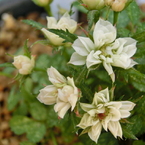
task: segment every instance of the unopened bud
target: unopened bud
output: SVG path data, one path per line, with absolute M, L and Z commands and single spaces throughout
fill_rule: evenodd
M 111 10 L 118 12 L 122 11 L 125 7 L 127 0 L 115 0 L 112 4 L 111 8 L 113 9 Z
M 29 57 L 23 55 L 19 55 L 19 56 L 14 57 L 14 62 L 12 64 L 18 69 L 19 73 L 23 75 L 27 75 L 31 73 L 32 69 L 34 68 L 35 62 L 35 56 L 31 56 L 31 58 L 27 58 Z
M 82 0 L 84 6 L 89 10 L 98 10 L 102 9 L 105 5 L 105 4 L 104 0 Z

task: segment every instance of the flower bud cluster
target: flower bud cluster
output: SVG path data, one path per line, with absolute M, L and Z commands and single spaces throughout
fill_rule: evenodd
M 66 78 L 59 73 L 55 68 L 51 67 L 50 69 L 49 67 L 47 71 L 48 73 L 49 78 L 50 82 L 54 85 L 49 85 L 42 89 L 41 89 L 39 94 L 37 98 L 40 102 L 45 104 L 48 105 L 55 104 L 54 107 L 55 112 L 57 112 L 59 117 L 62 118 L 63 118 L 67 111 L 71 108 L 71 111 L 73 111 L 79 98 L 81 95 L 79 90 L 75 85 L 73 79 L 73 78 L 68 77 Z
M 122 11 L 124 9 L 127 2 L 127 0 L 105 0 L 105 4 L 111 7 L 112 10 L 118 12 Z
M 67 11 L 60 19 L 57 23 L 57 20 L 53 17 L 47 17 L 47 22 L 48 20 L 47 27 L 49 29 L 54 29 L 65 30 L 67 29 L 70 33 L 74 33 L 77 27 L 77 22 L 70 18 L 70 16 Z M 57 35 L 44 28 L 41 29 L 42 31 L 53 45 L 58 46 L 63 45 L 63 41 L 65 40 L 61 38 Z
M 105 7 L 106 6 L 112 7 L 111 8 L 112 10 L 118 12 L 122 11 L 124 9 L 127 2 L 127 0 L 82 0 L 84 6 L 89 10 L 99 10 Z

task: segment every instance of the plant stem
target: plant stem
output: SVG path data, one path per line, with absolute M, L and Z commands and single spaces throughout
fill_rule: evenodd
M 114 10 L 114 14 L 113 25 L 115 26 L 117 23 L 119 12 L 115 12 Z
M 44 7 L 45 11 L 47 12 L 48 16 L 53 16 L 50 6 L 51 5 L 48 5 Z
M 80 85 L 82 81 L 86 76 L 88 70 L 87 69 L 85 65 L 84 67 L 78 76 L 75 80 L 75 84 L 76 84 Z
M 58 145 L 55 137 L 53 132 L 52 130 L 51 135 L 53 143 L 53 145 Z

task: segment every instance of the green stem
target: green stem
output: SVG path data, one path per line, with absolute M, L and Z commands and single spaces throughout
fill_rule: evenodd
M 82 81 L 86 76 L 88 71 L 85 65 L 84 67 L 78 76 L 75 80 L 75 84 L 80 85 Z
M 50 6 L 51 5 L 48 5 L 44 7 L 45 11 L 47 12 L 48 16 L 53 16 Z
M 106 16 L 105 20 L 107 20 L 110 12 L 110 7 L 108 7 Z
M 55 137 L 53 133 L 53 132 L 52 130 L 51 135 L 53 143 L 53 145 L 58 145 Z
M 114 10 L 114 14 L 113 25 L 115 26 L 117 23 L 119 12 L 115 12 Z

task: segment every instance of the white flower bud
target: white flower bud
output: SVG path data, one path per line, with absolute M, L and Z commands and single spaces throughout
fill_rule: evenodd
M 39 6 L 43 7 L 48 5 L 51 1 L 52 0 L 33 0 L 33 2 Z
M 31 60 L 29 57 L 23 55 L 19 55 L 19 56 L 14 57 L 14 62 L 12 63 L 18 70 L 20 74 L 25 75 L 30 74 L 33 68 L 34 68 L 35 62 L 35 56 L 31 56 Z
M 122 11 L 125 7 L 127 0 L 105 0 L 105 4 L 109 6 L 111 6 L 112 10 L 118 12 Z
M 86 9 L 87 8 L 90 10 L 98 10 L 102 9 L 105 5 L 104 0 L 82 0 L 82 2 L 86 5 Z
M 70 18 L 70 15 L 67 13 L 65 13 L 60 19 L 57 23 L 57 20 L 53 17 L 47 17 L 48 24 L 47 25 L 48 29 L 60 29 L 65 30 L 67 29 L 70 33 L 74 33 L 75 29 L 76 31 L 77 26 L 77 22 Z M 59 45 L 63 45 L 63 43 L 61 43 L 65 40 L 61 38 L 57 35 L 48 31 L 47 29 L 43 28 L 41 29 L 42 31 L 50 41 L 52 44 L 57 46 Z

